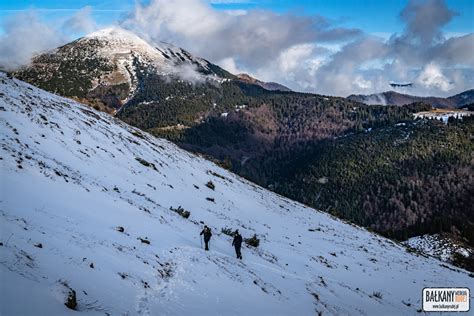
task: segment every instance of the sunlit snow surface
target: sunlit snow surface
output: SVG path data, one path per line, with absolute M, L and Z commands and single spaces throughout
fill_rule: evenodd
M 0 77 L 1 171 L 0 236 L 0 315 L 79 315 L 64 305 L 69 287 L 76 291 L 80 314 L 114 315 L 313 315 L 319 310 L 324 315 L 416 315 L 421 306 L 421 294 L 424 287 L 456 286 L 473 287 L 474 283 L 465 271 L 441 266 L 439 261 L 409 253 L 402 246 L 262 189 L 166 141 L 154 138 L 111 117 L 69 100 L 48 93 L 16 80 L 9 79 L 1 72 Z M 261 241 L 258 249 L 243 246 L 243 261 L 236 260 L 230 237 L 219 232 L 225 227 L 240 230 L 245 238 L 257 234 Z M 209 253 L 200 248 L 201 221 L 209 225 L 214 232 Z M 187 220 L 169 209 L 180 206 L 190 211 L 191 215 Z M 215 191 L 205 186 L 208 181 L 214 182 Z M 143 243 L 139 238 L 149 240 L 150 244 Z M 381 298 L 373 296 L 380 291 Z M 116 230 L 120 225 L 124 232 Z
M 471 253 L 470 249 L 464 247 L 457 242 L 439 235 L 438 233 L 433 235 L 425 235 L 413 237 L 408 239 L 405 244 L 425 254 L 428 254 L 437 258 L 443 261 L 449 262 L 454 259 L 454 254 L 459 254 L 465 257 L 469 257 Z

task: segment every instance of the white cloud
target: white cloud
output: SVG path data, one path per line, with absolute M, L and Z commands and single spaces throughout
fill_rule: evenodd
M 133 12 L 123 21 L 122 25 L 151 40 L 157 41 L 162 40 L 174 43 L 215 62 L 231 57 L 238 62 L 238 68 L 257 70 L 279 57 L 282 52 L 295 45 L 311 43 L 315 41 L 328 43 L 345 40 L 361 34 L 359 30 L 339 28 L 333 26 L 324 18 L 320 16 L 299 16 L 288 14 L 277 14 L 271 11 L 255 10 L 248 10 L 246 14 L 230 15 L 225 11 L 215 10 L 205 2 L 198 0 L 179 0 L 173 1 L 153 0 L 148 4 L 144 5 L 138 4 Z
M 183 64 L 178 67 L 177 70 L 176 75 L 180 78 L 188 82 L 195 83 L 204 82 L 205 80 L 204 76 L 198 72 L 195 66 L 190 64 L 183 63 Z
M 439 67 L 433 63 L 429 63 L 431 64 L 426 65 L 421 72 L 417 78 L 416 82 L 426 88 L 431 89 L 438 89 L 444 92 L 450 91 L 453 87 L 453 83 L 444 75 Z
M 401 14 L 406 24 L 405 32 L 387 37 L 387 34 L 366 35 L 357 37 L 345 44 L 338 43 L 334 44 L 311 42 L 327 49 L 326 55 L 314 51 L 294 63 L 292 59 L 281 67 L 274 67 L 275 64 L 261 66 L 272 70 L 258 72 L 295 89 L 325 94 L 344 96 L 355 93 L 373 93 L 392 89 L 389 82 L 415 82 L 414 88 L 404 92 L 420 95 L 448 96 L 472 88 L 474 84 L 474 53 L 474 34 L 463 34 L 457 37 L 452 33 L 448 39 L 441 30 L 456 14 L 449 10 L 444 2 L 440 0 L 427 1 L 411 0 Z M 312 70 L 307 64 L 317 56 L 321 57 Z M 289 62 L 291 67 L 286 66 Z
M 365 80 L 361 75 L 357 75 L 354 81 L 355 85 L 359 87 L 361 89 L 367 90 L 372 88 L 372 84 L 371 81 L 367 80 Z
M 299 64 L 303 61 L 307 60 L 312 54 L 315 47 L 314 44 L 305 43 L 303 44 L 298 44 L 290 47 L 281 52 L 278 59 L 279 71 L 290 72 L 297 68 Z
M 2 24 L 4 32 L 0 36 L 0 69 L 10 70 L 14 70 L 30 62 L 31 58 L 35 55 L 49 50 L 64 44 L 71 40 L 76 33 L 91 32 L 98 27 L 91 17 L 92 7 L 84 7 L 63 23 L 59 24 L 55 27 L 42 21 L 37 10 L 33 10 L 23 11 L 8 18 Z
M 245 0 L 211 0 L 207 2 L 209 2 L 213 4 L 239 4 L 250 3 L 254 3 L 253 1 Z
M 224 69 L 232 73 L 233 74 L 237 74 L 245 72 L 243 71 L 238 69 L 235 60 L 231 57 L 227 57 L 216 63 L 218 65 Z
M 0 69 L 13 70 L 29 62 L 31 57 L 36 54 L 57 46 L 63 43 L 64 37 L 54 29 L 42 22 L 36 12 L 31 11 L 22 12 L 6 20 L 3 26 L 4 30 L 4 34 L 0 36 Z
M 225 16 L 221 14 L 221 17 L 215 10 L 199 1 L 178 0 L 172 1 L 155 1 L 143 5 L 139 3 L 136 4 L 135 9 L 128 19 L 124 21 L 124 24 L 143 34 L 147 35 L 151 38 L 155 38 L 160 35 L 168 35 L 172 34 L 184 37 L 201 37 L 203 40 L 217 29 L 224 22 Z
M 247 10 L 237 9 L 233 10 L 225 10 L 224 12 L 230 15 L 235 16 L 240 16 L 245 15 L 249 12 Z
M 75 13 L 75 14 L 63 23 L 63 28 L 73 33 L 90 33 L 97 30 L 97 25 L 91 16 L 92 11 L 92 7 L 86 6 Z

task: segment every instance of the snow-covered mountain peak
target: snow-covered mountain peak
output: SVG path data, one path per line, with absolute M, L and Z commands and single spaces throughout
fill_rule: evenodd
M 135 41 L 142 41 L 145 43 L 139 36 L 132 32 L 121 27 L 117 26 L 113 26 L 98 30 L 83 37 L 86 38 L 106 38 L 110 39 L 112 38 L 120 40 Z
M 209 62 L 201 58 L 194 56 L 185 50 L 172 44 L 160 41 L 158 45 L 153 45 L 147 42 L 132 31 L 116 26 L 103 29 L 92 33 L 78 40 L 78 43 L 93 41 L 98 41 L 101 43 L 99 51 L 107 57 L 114 57 L 128 55 L 134 55 L 134 57 L 141 57 L 161 70 L 167 72 L 179 72 L 179 69 L 173 69 L 184 64 L 192 65 L 197 68 L 200 67 L 204 70 L 209 71 Z
M 73 315 L 63 302 L 73 289 L 77 299 L 77 310 L 86 315 L 313 315 L 320 312 L 324 315 L 418 315 L 422 290 L 426 286 L 472 286 L 472 280 L 466 272 L 410 252 L 398 244 L 258 187 L 204 159 L 191 154 L 166 141 L 155 138 L 112 117 L 67 99 L 56 96 L 0 73 L 0 110 L 2 185 L 0 200 L 0 272 L 1 278 L 0 315 Z M 238 228 L 246 239 L 256 234 L 260 241 L 258 248 L 243 245 L 243 261 L 236 259 L 228 232 Z M 204 222 L 212 228 L 211 251 L 202 250 L 199 233 Z M 189 217 L 183 216 L 181 209 L 190 211 Z
M 105 104 L 108 110 L 115 110 L 119 109 L 136 95 L 137 89 L 145 86 L 142 81 L 152 78 L 167 77 L 164 79 L 172 81 L 176 79 L 191 82 L 205 82 L 209 80 L 221 82 L 226 78 L 232 78 L 231 74 L 201 58 L 194 56 L 185 50 L 176 46 L 162 42 L 157 45 L 149 43 L 131 31 L 118 27 L 112 27 L 97 31 L 49 52 L 35 57 L 29 65 L 15 73 L 15 76 L 47 90 L 65 96 L 86 100 L 92 105 Z
M 77 41 L 79 43 L 94 41 L 98 41 L 101 45 L 97 48 L 99 53 L 106 57 L 113 58 L 119 58 L 132 59 L 135 57 L 141 58 L 155 66 L 162 67 L 170 64 L 164 56 L 154 47 L 134 33 L 119 27 L 112 27 L 100 30 L 85 36 Z
M 208 66 L 204 59 L 193 56 L 188 52 L 177 46 L 167 42 L 161 41 L 156 45 L 152 45 L 133 32 L 125 29 L 118 26 L 114 26 L 96 31 L 78 40 L 81 41 L 86 41 L 91 39 L 105 41 L 110 44 L 116 49 L 121 48 L 126 52 L 135 50 L 139 53 L 144 53 L 152 56 L 155 61 L 180 63 L 184 62 L 197 63 L 201 64 L 204 68 Z

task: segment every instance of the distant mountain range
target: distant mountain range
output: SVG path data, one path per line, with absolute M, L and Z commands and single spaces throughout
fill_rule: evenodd
M 97 109 L 111 113 L 125 122 L 159 137 L 165 138 L 192 152 L 199 153 L 238 174 L 279 193 L 372 229 L 387 236 L 403 240 L 423 234 L 444 232 L 453 235 L 474 248 L 474 221 L 471 216 L 473 178 L 468 176 L 474 151 L 470 136 L 473 132 L 474 120 L 467 118 L 455 125 L 423 120 L 414 122 L 414 113 L 432 109 L 423 99 L 390 92 L 379 95 L 375 105 L 362 104 L 360 95 L 346 98 L 294 92 L 279 84 L 263 82 L 246 74 L 234 75 L 202 58 L 193 56 L 185 50 L 166 43 L 151 45 L 129 31 L 113 28 L 93 33 L 50 52 L 36 57 L 30 65 L 16 72 L 15 76 L 44 89 L 85 103 Z M 471 90 L 446 99 L 455 107 L 472 102 Z M 379 105 L 393 103 L 398 106 Z M 445 216 L 446 212 L 457 216 Z
M 351 95 L 347 97 L 350 100 L 370 105 L 403 105 L 418 102 L 423 102 L 437 108 L 459 108 L 474 103 L 474 88 L 446 98 L 438 97 L 423 97 L 404 94 L 392 91 L 367 95 Z

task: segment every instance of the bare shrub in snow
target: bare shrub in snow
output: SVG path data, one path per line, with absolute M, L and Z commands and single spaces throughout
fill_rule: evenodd
M 134 158 L 143 165 L 152 169 L 156 171 L 158 171 L 156 167 L 153 163 L 149 162 L 144 159 L 138 157 Z
M 230 228 L 224 227 L 226 228 L 222 228 L 221 231 L 223 234 L 233 237 L 235 236 L 235 230 L 233 230 Z
M 212 190 L 215 190 L 215 186 L 212 181 L 208 181 L 206 185 L 206 186 Z
M 69 309 L 76 310 L 77 306 L 76 294 L 75 290 L 71 289 L 69 289 L 68 297 L 67 298 L 65 304 L 65 306 L 69 308 Z
M 248 238 L 244 239 L 245 243 L 250 246 L 257 247 L 259 246 L 260 240 L 261 239 L 258 239 L 256 234 L 255 234 L 250 238 Z
M 170 207 L 170 210 L 178 214 L 184 218 L 188 219 L 191 213 L 180 206 L 177 207 L 179 208 L 176 208 Z

